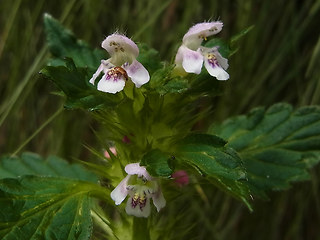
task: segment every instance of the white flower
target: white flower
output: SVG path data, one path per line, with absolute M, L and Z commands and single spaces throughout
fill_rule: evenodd
M 116 206 L 117 205 L 121 204 L 128 194 L 129 196 L 126 207 L 127 214 L 136 216 L 137 217 L 148 217 L 150 214 L 150 199 L 152 197 L 153 203 L 156 207 L 158 212 L 166 205 L 166 201 L 156 180 L 153 179 L 146 170 L 146 168 L 139 165 L 139 163 L 131 163 L 133 164 L 128 164 L 125 168 L 126 173 L 128 174 L 111 193 L 111 197 L 115 202 Z
M 120 91 L 124 88 L 126 80 L 130 79 L 138 88 L 149 81 L 150 77 L 148 72 L 141 63 L 136 60 L 139 54 L 139 50 L 136 44 L 130 39 L 123 35 L 115 33 L 106 38 L 101 45 L 111 56 L 108 60 L 101 60 L 101 64 L 93 75 L 89 82 L 94 85 L 96 79 L 102 71 L 104 74 L 99 82 L 98 81 L 97 89 L 101 91 L 111 93 L 115 93 Z
M 218 50 L 218 46 L 211 48 L 206 48 L 201 45 L 202 41 L 207 39 L 207 37 L 214 35 L 218 33 L 222 30 L 223 23 L 219 21 L 213 22 L 206 22 L 197 24 L 190 28 L 188 32 L 184 35 L 182 44 L 178 50 L 175 60 L 176 65 L 178 69 L 183 69 L 185 72 L 190 73 L 200 74 L 202 67 L 204 61 L 205 68 L 206 68 L 210 75 L 215 77 L 219 80 L 226 80 L 229 78 L 229 74 L 225 71 L 228 67 L 228 62 L 226 58 L 222 57 Z

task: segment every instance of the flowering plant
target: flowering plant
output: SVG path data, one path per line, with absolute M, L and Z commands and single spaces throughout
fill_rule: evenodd
M 168 220 L 184 222 L 189 230 L 195 221 L 187 218 L 182 212 L 188 213 L 189 209 L 180 209 L 180 205 L 200 200 L 206 204 L 210 202 L 205 194 L 205 185 L 216 186 L 245 205 L 252 212 L 255 198 L 267 199 L 270 191 L 287 189 L 292 182 L 304 180 L 309 176 L 307 170 L 320 160 L 320 134 L 319 129 L 320 111 L 318 106 L 308 106 L 294 110 L 289 104 L 281 103 L 266 108 L 262 107 L 252 110 L 249 114 L 233 117 L 219 124 L 211 121 L 213 109 L 211 100 L 221 94 L 227 80 L 236 85 L 239 79 L 232 79 L 232 64 L 229 71 L 228 59 L 234 52 L 228 41 L 218 38 L 223 26 L 221 21 L 203 22 L 192 26 L 182 38 L 182 42 L 174 54 L 171 62 L 161 61 L 158 52 L 144 44 L 137 44 L 127 36 L 117 32 L 106 37 L 101 46 L 105 51 L 98 49 L 93 50 L 86 44 L 78 40 L 56 20 L 46 14 L 45 23 L 48 44 L 53 57 L 41 72 L 45 79 L 50 79 L 55 83 L 65 98 L 65 108 L 83 110 L 94 117 L 101 127 L 96 133 L 98 139 L 102 139 L 102 148 L 88 147 L 94 155 L 91 160 L 70 164 L 59 158 L 52 156 L 44 160 L 39 155 L 26 153 L 19 157 L 5 157 L 1 161 L 3 167 L 9 162 L 19 166 L 33 166 L 23 174 L 14 168 L 10 171 L 0 168 L 3 178 L 0 182 L 0 191 L 3 207 L 0 213 L 0 236 L 4 239 L 89 239 L 93 234 L 95 239 L 128 239 L 129 235 L 136 239 L 145 239 L 166 237 L 183 238 L 176 233 L 174 224 L 167 224 Z M 245 31 L 236 38 L 244 36 Z M 127 198 L 127 204 L 121 204 Z

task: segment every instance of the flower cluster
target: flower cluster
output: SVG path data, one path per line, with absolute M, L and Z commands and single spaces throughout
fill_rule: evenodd
M 101 63 L 97 70 L 93 75 L 89 82 L 94 85 L 97 77 L 103 72 L 103 76 L 99 81 L 96 88 L 101 91 L 114 94 L 124 89 L 126 81 L 130 79 L 135 85 L 138 88 L 147 83 L 150 79 L 149 73 L 143 65 L 137 61 L 139 50 L 136 44 L 130 39 L 123 35 L 118 33 L 114 33 L 106 38 L 101 45 L 109 54 L 110 58 L 106 60 L 101 60 Z M 203 41 L 209 37 L 218 33 L 222 30 L 223 23 L 219 21 L 214 21 L 212 22 L 206 22 L 197 24 L 190 28 L 186 34 L 184 35 L 182 44 L 179 48 L 175 60 L 176 68 L 184 72 L 199 74 L 201 71 L 203 63 L 210 75 L 215 77 L 219 80 L 226 80 L 229 78 L 229 74 L 225 71 L 228 67 L 228 62 L 226 58 L 222 57 L 219 51 L 219 46 L 208 48 L 201 45 Z
M 215 22 L 209 22 L 201 23 L 197 24 L 190 28 L 188 32 L 184 35 L 183 39 L 183 43 L 180 47 L 176 56 L 175 61 L 177 68 L 183 69 L 185 72 L 199 74 L 202 68 L 203 62 L 205 67 L 210 75 L 215 77 L 219 80 L 226 80 L 229 78 L 229 74 L 225 71 L 228 67 L 228 60 L 221 56 L 218 50 L 218 45 L 212 48 L 208 48 L 201 46 L 202 42 L 207 39 L 207 37 L 214 35 L 218 33 L 222 30 L 223 23 L 219 21 Z

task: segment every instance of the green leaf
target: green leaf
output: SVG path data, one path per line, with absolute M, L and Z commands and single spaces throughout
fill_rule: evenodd
M 162 67 L 160 56 L 158 51 L 154 49 L 149 47 L 148 45 L 143 43 L 139 43 L 138 45 L 137 43 L 140 52 L 138 57 L 137 58 L 137 59 L 148 71 L 151 76 L 157 69 L 158 69 Z
M 79 98 L 87 95 L 93 91 L 93 87 L 88 84 L 90 84 L 87 79 L 89 75 L 85 69 L 80 69 L 76 68 L 74 64 L 72 59 L 69 58 L 65 60 L 67 66 L 60 66 L 56 67 L 50 66 L 45 67 L 41 72 L 43 74 L 53 80 L 56 85 L 69 97 L 75 98 Z
M 147 166 L 146 167 L 147 171 L 153 176 L 168 177 L 172 174 L 172 170 L 170 166 L 168 165 L 171 164 L 172 159 L 170 155 L 164 153 L 157 149 L 156 149 L 149 152 L 144 155 L 141 161 L 141 165 Z
M 4 156 L 0 158 L 0 178 L 12 178 L 27 175 L 49 176 L 56 177 L 63 177 L 97 183 L 99 178 L 94 174 L 85 169 L 84 167 L 79 164 L 70 164 L 64 160 L 55 156 L 50 156 L 46 159 L 44 159 L 38 155 L 33 153 L 23 153 L 20 157 L 16 157 Z
M 306 180 L 309 176 L 307 169 L 320 161 L 320 108 L 316 106 L 303 107 L 295 111 L 287 104 L 276 104 L 267 109 L 263 108 L 258 108 L 251 111 L 248 115 L 235 117 L 228 120 L 219 126 L 213 126 L 209 132 L 214 133 L 222 137 L 228 141 L 227 146 L 232 148 L 238 152 L 244 162 L 245 167 L 247 171 L 248 182 L 251 192 L 255 195 L 263 198 L 267 198 L 267 192 L 271 190 L 283 190 L 289 188 L 291 182 Z
M 224 190 L 230 193 L 234 196 L 240 199 L 251 209 L 250 205 L 247 199 L 250 195 L 247 187 L 246 172 L 241 160 L 235 151 L 230 148 L 225 146 L 226 142 L 222 139 L 216 136 L 207 134 L 191 134 L 185 138 L 183 142 L 180 145 L 177 157 L 181 159 L 195 168 L 200 171 L 200 173 L 207 177 Z
M 164 95 L 168 93 L 182 93 L 188 90 L 190 86 L 189 85 L 188 80 L 183 78 L 179 76 L 172 76 L 171 74 L 173 70 L 174 66 L 170 65 L 171 66 L 165 66 L 162 68 L 160 68 L 152 74 L 149 84 L 148 83 L 149 87 L 153 89 L 161 95 Z
M 145 97 L 143 93 L 143 88 L 136 88 L 134 84 L 132 82 L 128 82 L 130 83 L 127 83 L 125 89 L 124 87 L 124 92 L 127 97 L 131 100 L 132 100 L 132 106 L 135 113 L 138 114 L 143 107 L 145 102 Z
M 157 88 L 161 87 L 167 83 L 170 79 L 169 77 L 173 69 L 173 66 L 162 66 L 164 67 L 160 68 L 152 74 L 150 80 L 148 84 L 149 87 L 153 89 L 157 89 Z
M 65 105 L 67 108 L 74 109 L 80 108 L 90 110 L 103 109 L 107 107 L 112 107 L 116 105 L 121 99 L 121 94 L 111 94 L 102 92 L 97 90 L 94 86 L 89 83 L 89 79 L 87 70 L 82 68 L 77 68 L 74 64 L 72 59 L 68 58 L 65 61 L 67 66 L 57 66 L 59 67 L 47 66 L 40 72 L 52 80 L 64 93 L 68 97 Z
M 51 63 L 51 65 L 62 66 L 66 63 L 60 60 L 66 57 L 72 58 L 74 62 L 77 67 L 87 67 L 95 69 L 99 66 L 101 59 L 104 59 L 104 53 L 102 50 L 92 49 L 84 42 L 76 39 L 72 32 L 65 28 L 55 19 L 49 14 L 44 14 L 44 24 L 47 37 L 47 41 L 50 50 L 53 55 L 60 59 L 54 59 Z
M 21 240 L 38 239 L 63 239 L 74 240 L 89 239 L 92 231 L 92 220 L 90 214 L 90 194 L 96 191 L 102 191 L 98 185 L 92 183 L 63 178 L 28 176 L 25 176 L 14 179 L 8 178 L 0 180 L 0 200 L 1 204 L 0 213 L 0 236 L 2 240 L 17 239 Z
M 175 78 L 174 78 L 167 83 L 161 87 L 160 87 L 156 90 L 162 95 L 169 93 L 182 93 L 188 90 L 189 88 L 189 84 L 187 80 L 183 78 L 177 77 Z

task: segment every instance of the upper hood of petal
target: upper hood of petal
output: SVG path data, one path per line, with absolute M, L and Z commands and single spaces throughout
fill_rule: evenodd
M 147 171 L 145 167 L 140 166 L 139 163 L 133 163 L 126 165 L 125 170 L 125 172 L 131 175 L 136 175 L 145 177 L 148 181 L 152 180 L 152 178 Z
M 106 49 L 111 56 L 116 53 L 121 52 L 126 52 L 134 55 L 134 57 L 137 57 L 139 54 L 139 50 L 136 44 L 130 39 L 124 35 L 116 33 L 113 34 L 108 36 L 101 44 L 102 48 Z
M 184 34 L 183 40 L 183 44 L 189 48 L 193 50 L 196 50 L 201 44 L 204 38 L 214 35 L 218 33 L 222 30 L 223 24 L 222 22 L 218 21 L 212 21 L 214 22 L 209 22 L 199 23 L 191 27 L 185 35 Z
M 110 55 L 111 56 L 110 61 L 113 65 L 119 66 L 123 65 L 125 63 L 130 63 L 130 64 L 138 57 L 139 53 L 139 49 L 135 43 L 132 40 L 125 36 L 117 33 L 114 33 L 106 38 L 101 44 L 102 48 L 106 49 Z

